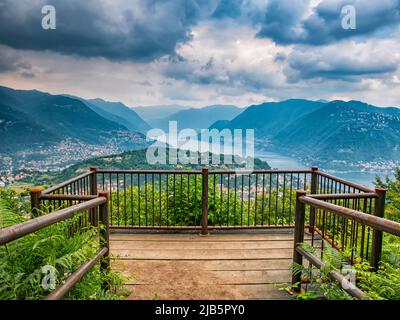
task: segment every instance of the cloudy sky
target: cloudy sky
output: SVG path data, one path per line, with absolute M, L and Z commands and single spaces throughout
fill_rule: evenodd
M 99 97 L 112 101 L 122 101 L 130 106 L 169 104 L 200 106 L 218 103 L 227 103 L 241 106 L 290 98 L 362 100 L 376 105 L 389 106 L 400 106 L 400 0 L 148 0 L 0 0 L 0 84 L 16 88 L 37 89 L 53 93 L 67 93 L 89 98 Z M 42 7 L 51 3 L 56 9 L 56 30 L 45 30 L 41 27 Z M 356 30 L 342 29 L 341 9 L 346 5 L 353 5 L 356 10 Z

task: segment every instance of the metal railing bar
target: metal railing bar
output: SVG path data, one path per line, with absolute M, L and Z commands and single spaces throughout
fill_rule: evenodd
M 86 275 L 98 261 L 108 253 L 109 249 L 104 246 L 93 258 L 89 260 L 80 267 L 67 278 L 64 283 L 59 286 L 46 297 L 45 296 L 45 300 L 59 300 L 63 298 L 74 286 L 77 283 L 82 279 L 82 277 Z
M 376 230 L 389 233 L 400 237 L 400 223 L 371 215 L 351 209 L 326 202 L 306 196 L 299 197 L 299 201 L 305 204 L 308 204 L 320 209 L 332 212 L 346 218 L 359 222 L 363 224 L 371 227 Z
M 353 193 L 333 194 L 311 194 L 307 196 L 309 197 L 320 200 L 333 200 L 354 199 L 359 199 L 372 198 L 376 198 L 378 197 L 376 193 L 372 193 Z
M 106 203 L 107 199 L 104 197 L 99 197 L 94 199 L 54 212 L 8 227 L 0 229 L 0 245 L 2 245 L 15 240 L 32 233 L 37 231 L 43 228 L 67 219 L 78 213 L 94 208 L 102 204 Z
M 78 176 L 70 179 L 59 184 L 42 191 L 42 194 L 48 194 L 66 186 L 77 181 L 86 177 L 92 174 L 93 173 L 89 171 Z
M 94 199 L 98 197 L 97 195 L 78 195 L 60 194 L 41 194 L 40 197 L 41 200 L 51 200 L 68 201 L 66 200 L 73 201 L 86 201 Z
M 327 173 L 318 171 L 317 173 L 318 175 L 326 178 L 331 179 L 335 181 L 343 184 L 349 187 L 352 187 L 364 192 L 370 193 L 374 193 L 374 190 L 358 184 L 342 179 L 334 176 Z
M 336 280 L 337 281 L 342 284 L 345 283 L 349 284 L 347 285 L 342 287 L 344 291 L 345 291 L 352 296 L 358 299 L 363 300 L 369 300 L 369 299 L 365 294 L 365 293 L 358 288 L 356 287 L 352 284 L 342 275 L 336 271 L 332 270 L 329 270 L 328 273 L 332 279 Z M 319 269 L 323 269 L 326 267 L 324 263 L 318 258 L 313 255 L 302 248 L 297 246 L 296 251 L 299 253 L 311 263 Z

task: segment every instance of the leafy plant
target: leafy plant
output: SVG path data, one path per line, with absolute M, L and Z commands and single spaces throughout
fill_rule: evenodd
M 98 228 L 87 226 L 80 227 L 84 214 L 58 223 L 4 245 L 0 247 L 0 300 L 11 299 L 41 299 L 53 290 L 42 284 L 45 275 L 42 268 L 46 266 L 54 269 L 55 284 L 59 285 L 85 262 L 95 255 L 99 248 L 99 241 Z M 125 279 L 114 271 L 103 272 L 97 264 L 71 291 L 65 299 L 120 299 L 123 292 L 121 289 Z M 26 220 L 26 216 L 19 211 L 20 207 L 15 206 L 15 194 L 7 190 L 0 190 L 0 229 Z M 105 290 L 103 286 L 105 281 L 109 283 L 110 289 Z

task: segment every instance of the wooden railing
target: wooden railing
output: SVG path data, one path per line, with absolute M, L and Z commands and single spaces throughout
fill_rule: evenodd
M 99 246 L 100 248 L 95 256 L 86 262 L 74 272 L 60 285 L 45 298 L 48 300 L 57 300 L 63 298 L 73 287 L 99 260 L 101 269 L 105 270 L 109 269 L 109 225 L 108 198 L 107 192 L 103 191 L 96 196 L 78 195 L 49 194 L 49 192 L 42 194 L 36 190 L 32 193 L 33 204 L 40 201 L 79 201 L 80 203 L 57 210 L 48 214 L 42 215 L 12 226 L 0 229 L 0 245 L 3 245 L 50 226 L 65 220 L 70 219 L 79 214 L 80 218 L 85 217 L 79 220 L 78 227 L 84 227 L 94 223 L 98 227 L 98 222 L 104 227 L 99 227 Z M 36 216 L 39 214 L 39 206 L 33 207 Z M 57 192 L 58 188 L 51 188 Z M 90 216 L 91 213 L 97 217 Z
M 365 213 L 373 213 L 375 200 L 375 191 L 353 183 L 320 172 L 314 167 L 309 170 L 256 170 L 251 172 L 227 170 L 210 171 L 206 168 L 202 170 L 178 170 L 174 171 L 152 170 L 106 170 L 91 168 L 90 171 L 70 180 L 43 191 L 32 190 L 32 204 L 33 212 L 43 206 L 50 210 L 70 206 L 87 200 L 96 195 L 98 190 L 105 190 L 109 192 L 110 228 L 129 229 L 184 229 L 203 230 L 203 234 L 210 230 L 216 229 L 253 228 L 279 228 L 294 227 L 295 219 L 294 213 L 297 189 L 303 189 L 312 194 L 365 194 Z M 355 209 L 359 204 L 358 200 L 351 198 L 345 200 L 335 199 L 336 204 Z M 310 226 L 314 222 L 319 212 L 312 208 L 308 216 Z
M 351 194 L 309 195 L 303 190 L 296 190 L 296 217 L 293 262 L 302 265 L 304 256 L 313 265 L 320 269 L 324 267 L 323 258 L 326 245 L 348 254 L 346 258 L 350 264 L 363 261 L 369 261 L 373 270 L 377 270 L 381 259 L 383 232 L 400 237 L 400 223 L 384 219 L 385 197 L 386 190 L 377 188 L 374 192 Z M 307 206 L 318 215 L 308 227 L 312 235 L 311 246 L 317 245 L 320 258 L 301 247 L 304 241 L 306 214 Z M 361 290 L 350 285 L 342 288 L 355 298 L 362 299 L 368 298 Z M 366 210 L 365 200 L 375 199 L 373 214 L 360 211 L 360 209 Z M 332 278 L 341 282 L 347 280 L 339 272 L 332 270 L 329 273 Z M 342 201 L 352 200 L 355 205 L 351 208 L 341 205 Z M 301 275 L 296 273 L 293 277 L 293 284 L 301 282 Z M 360 202 L 365 204 L 359 207 Z

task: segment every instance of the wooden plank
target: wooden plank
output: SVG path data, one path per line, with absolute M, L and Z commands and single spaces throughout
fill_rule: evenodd
M 167 250 L 159 251 L 161 250 L 119 249 L 111 249 L 111 252 L 120 259 L 125 259 L 158 260 L 173 260 L 177 259 L 182 260 L 223 260 L 242 259 L 246 260 L 263 259 L 275 259 L 290 258 L 293 254 L 293 249 L 270 249 L 266 250 L 264 249 L 242 250 L 233 249 L 231 250 L 227 249 L 219 250 L 205 250 L 201 249 L 197 250 Z
M 201 242 L 232 241 L 236 242 L 247 241 L 293 241 L 293 234 L 267 234 L 263 235 L 257 234 L 239 234 L 235 235 L 229 234 L 211 234 L 210 236 L 202 237 L 197 234 L 111 234 L 109 238 L 113 241 L 176 241 L 181 242 L 190 241 Z M 310 239 L 310 237 L 306 235 L 305 239 Z
M 292 266 L 292 261 L 291 257 L 286 259 L 242 260 L 197 260 L 193 261 L 175 260 L 117 260 L 113 262 L 113 267 L 121 270 L 125 270 L 132 274 L 148 269 L 151 270 L 157 270 L 161 269 L 172 270 L 188 268 L 188 269 L 192 268 L 197 264 L 201 263 L 203 269 L 211 271 L 246 271 L 281 270 L 287 270 Z
M 223 299 L 231 300 L 238 299 L 287 299 L 291 297 L 285 292 L 279 291 L 276 285 L 280 283 L 289 283 L 291 278 L 291 269 L 293 250 L 293 234 L 265 234 L 255 233 L 233 234 L 217 234 L 206 237 L 200 237 L 196 234 L 112 234 L 111 239 L 111 254 L 118 259 L 111 264 L 113 268 L 121 271 L 130 278 L 127 287 L 131 292 L 130 299 Z
M 191 286 L 184 286 L 176 287 L 165 285 L 128 285 L 127 287 L 131 293 L 127 299 L 136 300 L 209 300 L 265 300 L 270 299 L 279 300 L 289 299 L 290 297 L 287 293 L 279 290 L 275 285 L 269 284 L 263 284 L 261 285 L 216 285 L 212 286 L 206 285 L 199 285 L 195 287 Z
M 134 250 L 138 249 L 145 250 L 194 250 L 204 249 L 211 250 L 234 249 L 240 250 L 255 249 L 284 249 L 293 248 L 293 240 L 288 241 L 259 241 L 255 242 L 251 241 L 231 242 L 231 241 L 208 242 L 203 242 L 199 241 L 193 242 L 173 242 L 165 241 L 161 242 L 151 241 L 147 242 L 139 241 L 111 241 L 111 250 L 118 250 L 124 249 L 129 250 Z
M 184 285 L 187 283 L 192 283 L 197 279 L 200 284 L 203 278 L 207 283 L 211 283 L 214 285 L 228 285 L 261 284 L 288 283 L 291 279 L 291 270 L 267 270 L 265 271 L 213 271 L 199 272 L 195 277 L 191 274 L 187 272 L 180 272 L 179 279 L 175 280 L 173 286 L 179 286 Z M 167 283 L 171 272 L 176 272 L 180 269 L 170 270 L 169 272 L 166 270 L 153 270 L 143 270 L 136 272 L 136 278 L 128 280 L 127 284 L 148 285 L 161 284 Z M 123 273 L 129 277 L 130 273 Z

